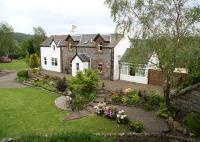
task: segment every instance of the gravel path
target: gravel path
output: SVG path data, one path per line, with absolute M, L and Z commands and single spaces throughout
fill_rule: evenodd
M 11 72 L 13 73 L 10 73 L 4 76 L 0 77 L 0 88 L 19 88 L 26 87 L 20 83 L 19 83 L 15 80 L 16 76 L 16 72 Z

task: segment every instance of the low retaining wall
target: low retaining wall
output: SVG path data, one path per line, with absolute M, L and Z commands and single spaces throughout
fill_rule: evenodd
M 178 93 L 171 94 L 171 103 L 176 109 L 181 111 L 185 113 L 195 112 L 196 113 L 200 115 L 200 83 L 199 83 L 197 84 L 196 84 L 192 86 L 190 86 L 182 90 Z
M 195 142 L 199 140 L 191 138 L 186 138 L 182 137 L 169 135 L 163 134 L 152 134 L 136 133 L 131 133 L 125 134 L 121 133 L 123 134 L 105 134 L 103 135 L 104 137 L 113 139 L 117 142 L 180 142 L 178 141 L 185 142 Z

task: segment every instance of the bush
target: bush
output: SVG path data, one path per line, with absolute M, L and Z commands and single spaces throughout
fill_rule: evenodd
M 144 126 L 142 122 L 138 121 L 132 121 L 129 123 L 129 127 L 130 131 L 133 131 L 137 133 L 140 133 L 144 131 Z
M 156 114 L 161 117 L 168 118 L 172 116 L 172 110 L 169 110 L 166 105 L 165 103 L 160 103 L 160 106 L 158 112 Z
M 113 95 L 111 99 L 112 99 L 113 102 L 117 103 L 121 103 L 121 96 L 117 95 Z
M 45 137 L 43 136 L 34 136 L 36 135 L 30 136 L 24 136 L 18 139 L 17 142 L 111 142 L 113 141 L 107 138 L 101 137 L 103 136 L 99 136 L 92 134 L 81 133 L 73 132 L 75 133 L 70 133 L 53 135 Z
M 193 113 L 191 113 L 185 117 L 184 120 L 185 123 L 188 129 L 198 136 L 200 136 L 200 118 L 197 114 Z
M 59 79 L 56 83 L 56 89 L 61 92 L 64 92 L 66 90 L 67 86 L 66 82 L 66 78 L 64 77 L 63 79 Z
M 69 88 L 74 94 L 78 94 L 86 96 L 90 94 L 90 93 L 95 91 L 95 90 L 98 86 L 99 81 L 100 79 L 97 71 L 94 71 L 90 69 L 87 69 L 82 72 L 78 72 L 76 76 L 77 77 L 72 78 L 69 82 Z
M 27 70 L 23 70 L 18 72 L 17 71 L 17 76 L 18 78 L 22 77 L 23 78 L 29 78 L 28 71 Z
M 29 67 L 32 68 L 38 68 L 40 65 L 40 60 L 37 54 L 31 54 L 30 56 L 29 63 Z
M 145 110 L 149 111 L 156 107 L 159 107 L 160 105 L 160 103 L 164 102 L 164 98 L 158 95 L 153 92 L 149 93 L 151 94 L 146 95 L 145 99 L 143 100 L 145 104 Z

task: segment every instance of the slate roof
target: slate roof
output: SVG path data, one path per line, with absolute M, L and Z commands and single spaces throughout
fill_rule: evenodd
M 95 46 L 94 39 L 99 35 L 102 37 L 107 44 L 106 43 L 105 47 L 115 47 L 117 44 L 123 37 L 122 35 L 109 34 L 80 34 L 78 35 L 53 35 L 46 39 L 41 45 L 41 46 L 48 47 L 50 46 L 52 41 L 56 41 L 54 42 L 58 45 L 57 46 L 61 47 L 66 46 L 66 40 L 68 36 L 71 36 L 73 40 L 78 42 L 77 47 L 93 47 Z
M 77 54 L 71 59 L 73 60 L 77 55 L 79 57 L 82 62 L 90 62 L 90 58 L 88 57 L 84 54 Z
M 62 47 L 66 45 L 66 43 L 65 39 L 66 39 L 68 35 L 53 35 L 48 38 L 43 42 L 42 43 L 40 46 L 49 47 L 51 44 L 53 40 L 55 42 L 57 46 Z

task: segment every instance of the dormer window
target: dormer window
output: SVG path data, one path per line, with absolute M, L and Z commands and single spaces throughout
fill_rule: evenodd
M 54 45 L 53 45 L 53 49 L 54 51 L 56 46 Z
M 102 51 L 103 47 L 103 43 L 101 41 L 98 46 L 99 46 L 99 51 Z

